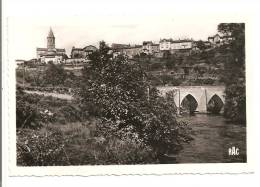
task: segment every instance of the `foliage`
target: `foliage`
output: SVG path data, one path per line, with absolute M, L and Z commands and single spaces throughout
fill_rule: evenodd
M 25 95 L 22 91 L 18 89 L 16 95 L 16 127 L 20 128 L 18 127 L 25 128 L 23 127 L 37 128 L 41 126 L 40 122 L 39 124 L 39 119 L 41 118 L 36 104 L 32 104 L 26 100 L 28 99 L 35 100 L 35 102 L 39 102 L 38 98 L 32 97 L 28 97 L 28 95 Z
M 132 139 L 126 139 L 122 140 L 114 136 L 108 139 L 91 135 L 92 134 L 96 134 L 94 129 L 91 130 L 90 126 L 80 125 L 70 123 L 62 126 L 52 127 L 45 127 L 39 131 L 28 129 L 19 129 L 17 132 L 17 165 L 22 166 L 39 166 L 82 165 L 93 165 L 126 164 L 154 164 L 159 162 L 153 150 L 142 143 L 133 141 Z M 90 133 L 91 131 L 95 132 Z
M 163 85 L 170 84 L 168 85 L 179 86 L 183 80 L 179 78 L 173 78 L 175 77 L 171 75 L 167 75 L 165 74 L 160 76 L 159 75 L 160 81 L 161 79 Z
M 202 40 L 199 40 L 197 43 L 197 47 L 201 50 L 205 50 L 207 48 L 205 44 Z
M 175 66 L 176 60 L 173 56 L 171 59 L 166 60 L 166 64 L 165 65 L 167 69 L 173 69 Z
M 122 55 L 115 59 L 110 58 L 108 54 L 108 48 L 104 42 L 100 42 L 100 50 L 94 53 L 91 57 L 91 62 L 83 69 L 84 83 L 81 91 L 82 103 L 86 103 L 93 102 L 99 109 L 99 113 L 102 118 L 102 122 L 99 127 L 100 131 L 99 132 L 104 136 L 115 135 L 122 139 L 125 135 L 129 133 L 135 137 L 136 141 L 151 147 L 159 154 L 169 151 L 175 152 L 181 148 L 181 143 L 184 141 L 189 140 L 188 136 L 182 134 L 182 128 L 177 122 L 175 118 L 176 111 L 176 107 L 172 106 L 165 98 L 160 97 L 156 89 L 149 88 L 145 73 L 137 63 L 130 63 Z M 149 89 L 149 97 L 147 97 L 148 89 Z
M 149 164 L 153 163 L 154 164 L 159 162 L 153 150 L 141 143 L 137 143 L 129 139 L 122 140 L 113 136 L 109 139 L 100 137 L 91 138 L 83 139 L 85 138 L 74 137 L 70 138 L 70 142 L 67 144 L 66 149 L 68 152 L 68 157 L 69 155 L 71 165 L 107 165 L 114 164 L 112 165 L 127 164 Z
M 52 63 L 49 63 L 46 72 L 45 70 L 45 74 L 44 79 L 46 84 L 49 84 L 55 86 L 59 85 L 63 85 L 66 78 L 66 74 L 67 75 L 63 67 L 61 66 L 63 65 L 56 65 Z
M 245 23 L 223 23 L 218 25 L 218 31 L 233 38 L 230 42 L 226 48 L 230 53 L 230 55 L 226 57 L 226 62 L 224 68 L 224 75 L 223 79 L 226 85 L 226 89 L 225 92 L 226 96 L 225 101 L 224 115 L 229 119 L 233 121 L 246 122 L 246 95 L 245 90 L 246 92 L 245 83 Z
M 68 122 L 72 122 L 81 121 L 86 118 L 85 114 L 84 116 L 80 109 L 75 106 L 71 105 L 66 105 L 59 108 L 59 109 L 57 113 L 57 115 L 63 116 L 63 120 L 64 119 Z
M 194 84 L 199 85 L 212 85 L 216 82 L 214 81 L 216 80 L 209 78 L 205 79 L 196 79 L 194 82 Z
M 164 51 L 163 56 L 164 59 L 170 59 L 171 55 L 170 51 L 166 50 L 168 51 Z
M 88 118 L 88 114 L 87 114 L 80 108 L 78 103 L 74 103 L 64 100 L 56 98 L 49 96 L 45 96 L 34 94 L 29 94 L 22 91 L 18 89 L 16 97 L 17 98 L 16 113 L 16 122 L 17 128 L 34 128 L 32 129 L 40 128 L 44 124 L 50 123 L 59 122 L 63 124 L 66 121 L 70 122 L 81 121 Z
M 69 163 L 67 156 L 66 158 L 66 153 L 64 149 L 64 141 L 61 132 L 51 129 L 53 130 L 40 131 L 28 129 L 17 130 L 17 165 L 24 166 L 41 166 L 68 165 Z
M 240 122 L 244 123 L 246 120 L 246 98 L 245 85 L 244 81 L 239 80 L 238 82 L 228 86 L 225 91 L 226 96 L 224 110 L 224 115 L 229 119 L 233 121 Z
M 150 69 L 151 71 L 158 70 L 162 70 L 164 67 L 162 63 L 161 62 L 158 62 L 150 64 Z

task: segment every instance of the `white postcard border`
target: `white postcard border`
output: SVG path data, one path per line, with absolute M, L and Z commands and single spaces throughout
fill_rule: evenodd
M 148 165 L 117 165 L 95 166 L 68 166 L 20 167 L 16 166 L 16 135 L 15 131 L 16 127 L 15 110 L 15 70 L 14 59 L 12 59 L 12 55 L 10 50 L 13 46 L 8 45 L 8 37 L 10 37 L 8 28 L 9 28 L 8 24 L 5 25 L 8 36 L 4 41 L 7 47 L 7 50 L 4 54 L 5 59 L 3 63 L 4 72 L 4 88 L 3 86 L 4 103 L 8 108 L 4 115 L 4 123 L 2 123 L 7 125 L 3 128 L 4 131 L 8 130 L 8 140 L 9 138 L 8 147 L 9 151 L 8 154 L 9 164 L 8 164 L 10 176 L 62 176 L 67 175 L 72 176 L 109 175 L 139 175 L 152 174 L 156 175 L 169 174 L 195 174 L 218 173 L 249 173 L 254 172 L 255 160 L 254 154 L 255 144 L 255 137 L 254 126 L 257 125 L 250 107 L 254 104 L 253 98 L 248 96 L 254 91 L 253 84 L 253 75 L 249 73 L 254 71 L 252 65 L 256 60 L 250 52 L 253 46 L 253 39 L 250 34 L 252 33 L 253 26 L 251 21 L 252 17 L 245 19 L 238 19 L 239 22 L 246 22 L 246 75 L 247 87 L 246 86 L 247 95 L 247 163 L 218 163 L 210 164 L 206 163 L 196 164 L 170 164 Z

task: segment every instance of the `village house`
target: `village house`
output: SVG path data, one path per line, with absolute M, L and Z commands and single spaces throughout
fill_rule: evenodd
M 142 46 L 140 45 L 136 45 L 132 46 L 125 48 L 122 49 L 122 53 L 127 56 L 127 57 L 131 59 L 138 55 L 140 55 L 140 54 L 142 51 Z
M 71 52 L 71 58 L 78 58 L 76 59 L 80 58 L 83 58 L 84 54 L 84 52 L 82 48 L 77 48 L 73 46 Z
M 161 39 L 159 43 L 159 50 L 162 51 L 169 51 L 171 48 L 171 43 L 174 41 L 171 39 Z
M 232 42 L 233 38 L 233 37 L 229 35 L 224 35 L 220 36 L 219 34 L 215 34 L 214 36 L 208 37 L 208 41 L 210 42 L 213 47 L 220 46 L 220 45 L 229 44 L 231 40 Z
M 121 44 L 117 44 L 113 43 L 111 46 L 111 50 L 113 51 L 113 58 L 117 57 L 119 55 L 124 55 L 131 59 L 132 58 L 134 58 L 134 56 L 139 55 L 142 51 L 142 46 L 140 45 Z
M 123 53 L 123 49 L 126 48 L 130 47 L 130 44 L 122 44 L 112 43 L 111 47 L 110 48 L 112 52 L 113 58 L 117 57 L 118 55 L 122 55 Z
M 215 45 L 220 44 L 222 39 L 219 34 L 216 34 L 213 36 L 208 37 L 208 41 L 212 44 Z
M 160 39 L 159 47 L 160 51 L 166 51 L 175 50 L 188 49 L 192 49 L 192 47 L 193 41 L 191 40 L 186 39 L 184 40 L 178 40 L 166 39 L 162 39 L 161 41 Z
M 71 52 L 71 58 L 76 59 L 80 58 L 84 59 L 88 58 L 89 55 L 98 50 L 95 46 L 94 46 L 91 45 L 87 46 L 83 48 L 75 48 L 73 45 Z
M 192 40 L 175 40 L 173 41 L 172 41 L 171 45 L 171 49 L 174 50 L 189 49 L 193 48 L 192 47 Z
M 142 52 L 148 55 L 154 55 L 154 54 L 159 52 L 159 44 L 156 44 L 151 41 L 144 41 L 142 47 Z
M 193 48 L 193 41 L 189 39 L 178 40 L 166 39 L 162 39 L 159 44 L 159 48 L 161 52 L 165 52 L 167 51 L 171 53 L 172 54 L 182 54 L 189 55 L 191 51 Z
M 189 55 L 192 49 L 193 45 L 193 41 L 191 40 L 185 39 L 187 40 L 176 40 L 172 41 L 171 46 L 170 53 L 172 54 L 179 53 L 179 54 L 181 53 L 187 55 Z

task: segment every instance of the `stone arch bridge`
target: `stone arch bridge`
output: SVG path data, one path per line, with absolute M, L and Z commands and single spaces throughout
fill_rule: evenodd
M 165 96 L 167 92 L 174 91 L 174 100 L 179 112 L 185 98 L 192 99 L 195 103 L 196 101 L 196 106 L 194 111 L 202 113 L 207 113 L 208 106 L 210 102 L 210 101 L 214 100 L 219 102 L 222 106 L 221 107 L 222 110 L 225 102 L 224 93 L 225 87 L 223 86 L 166 86 L 162 87 L 157 87 L 157 88 L 163 96 Z

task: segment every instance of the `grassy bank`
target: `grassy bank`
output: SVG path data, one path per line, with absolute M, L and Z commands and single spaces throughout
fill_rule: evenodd
M 47 97 L 34 94 L 24 94 L 18 96 L 17 111 L 22 110 L 24 115 L 20 119 L 28 119 L 28 123 L 21 125 L 19 120 L 17 122 L 17 165 L 22 166 L 44 166 L 49 165 L 53 166 L 66 165 L 87 165 L 130 164 L 150 164 L 159 163 L 152 149 L 140 142 L 137 142 L 130 138 L 121 139 L 115 136 L 105 137 L 102 135 L 97 127 L 101 120 L 97 117 L 90 116 L 88 112 L 83 110 L 78 102 L 73 102 L 51 97 Z

